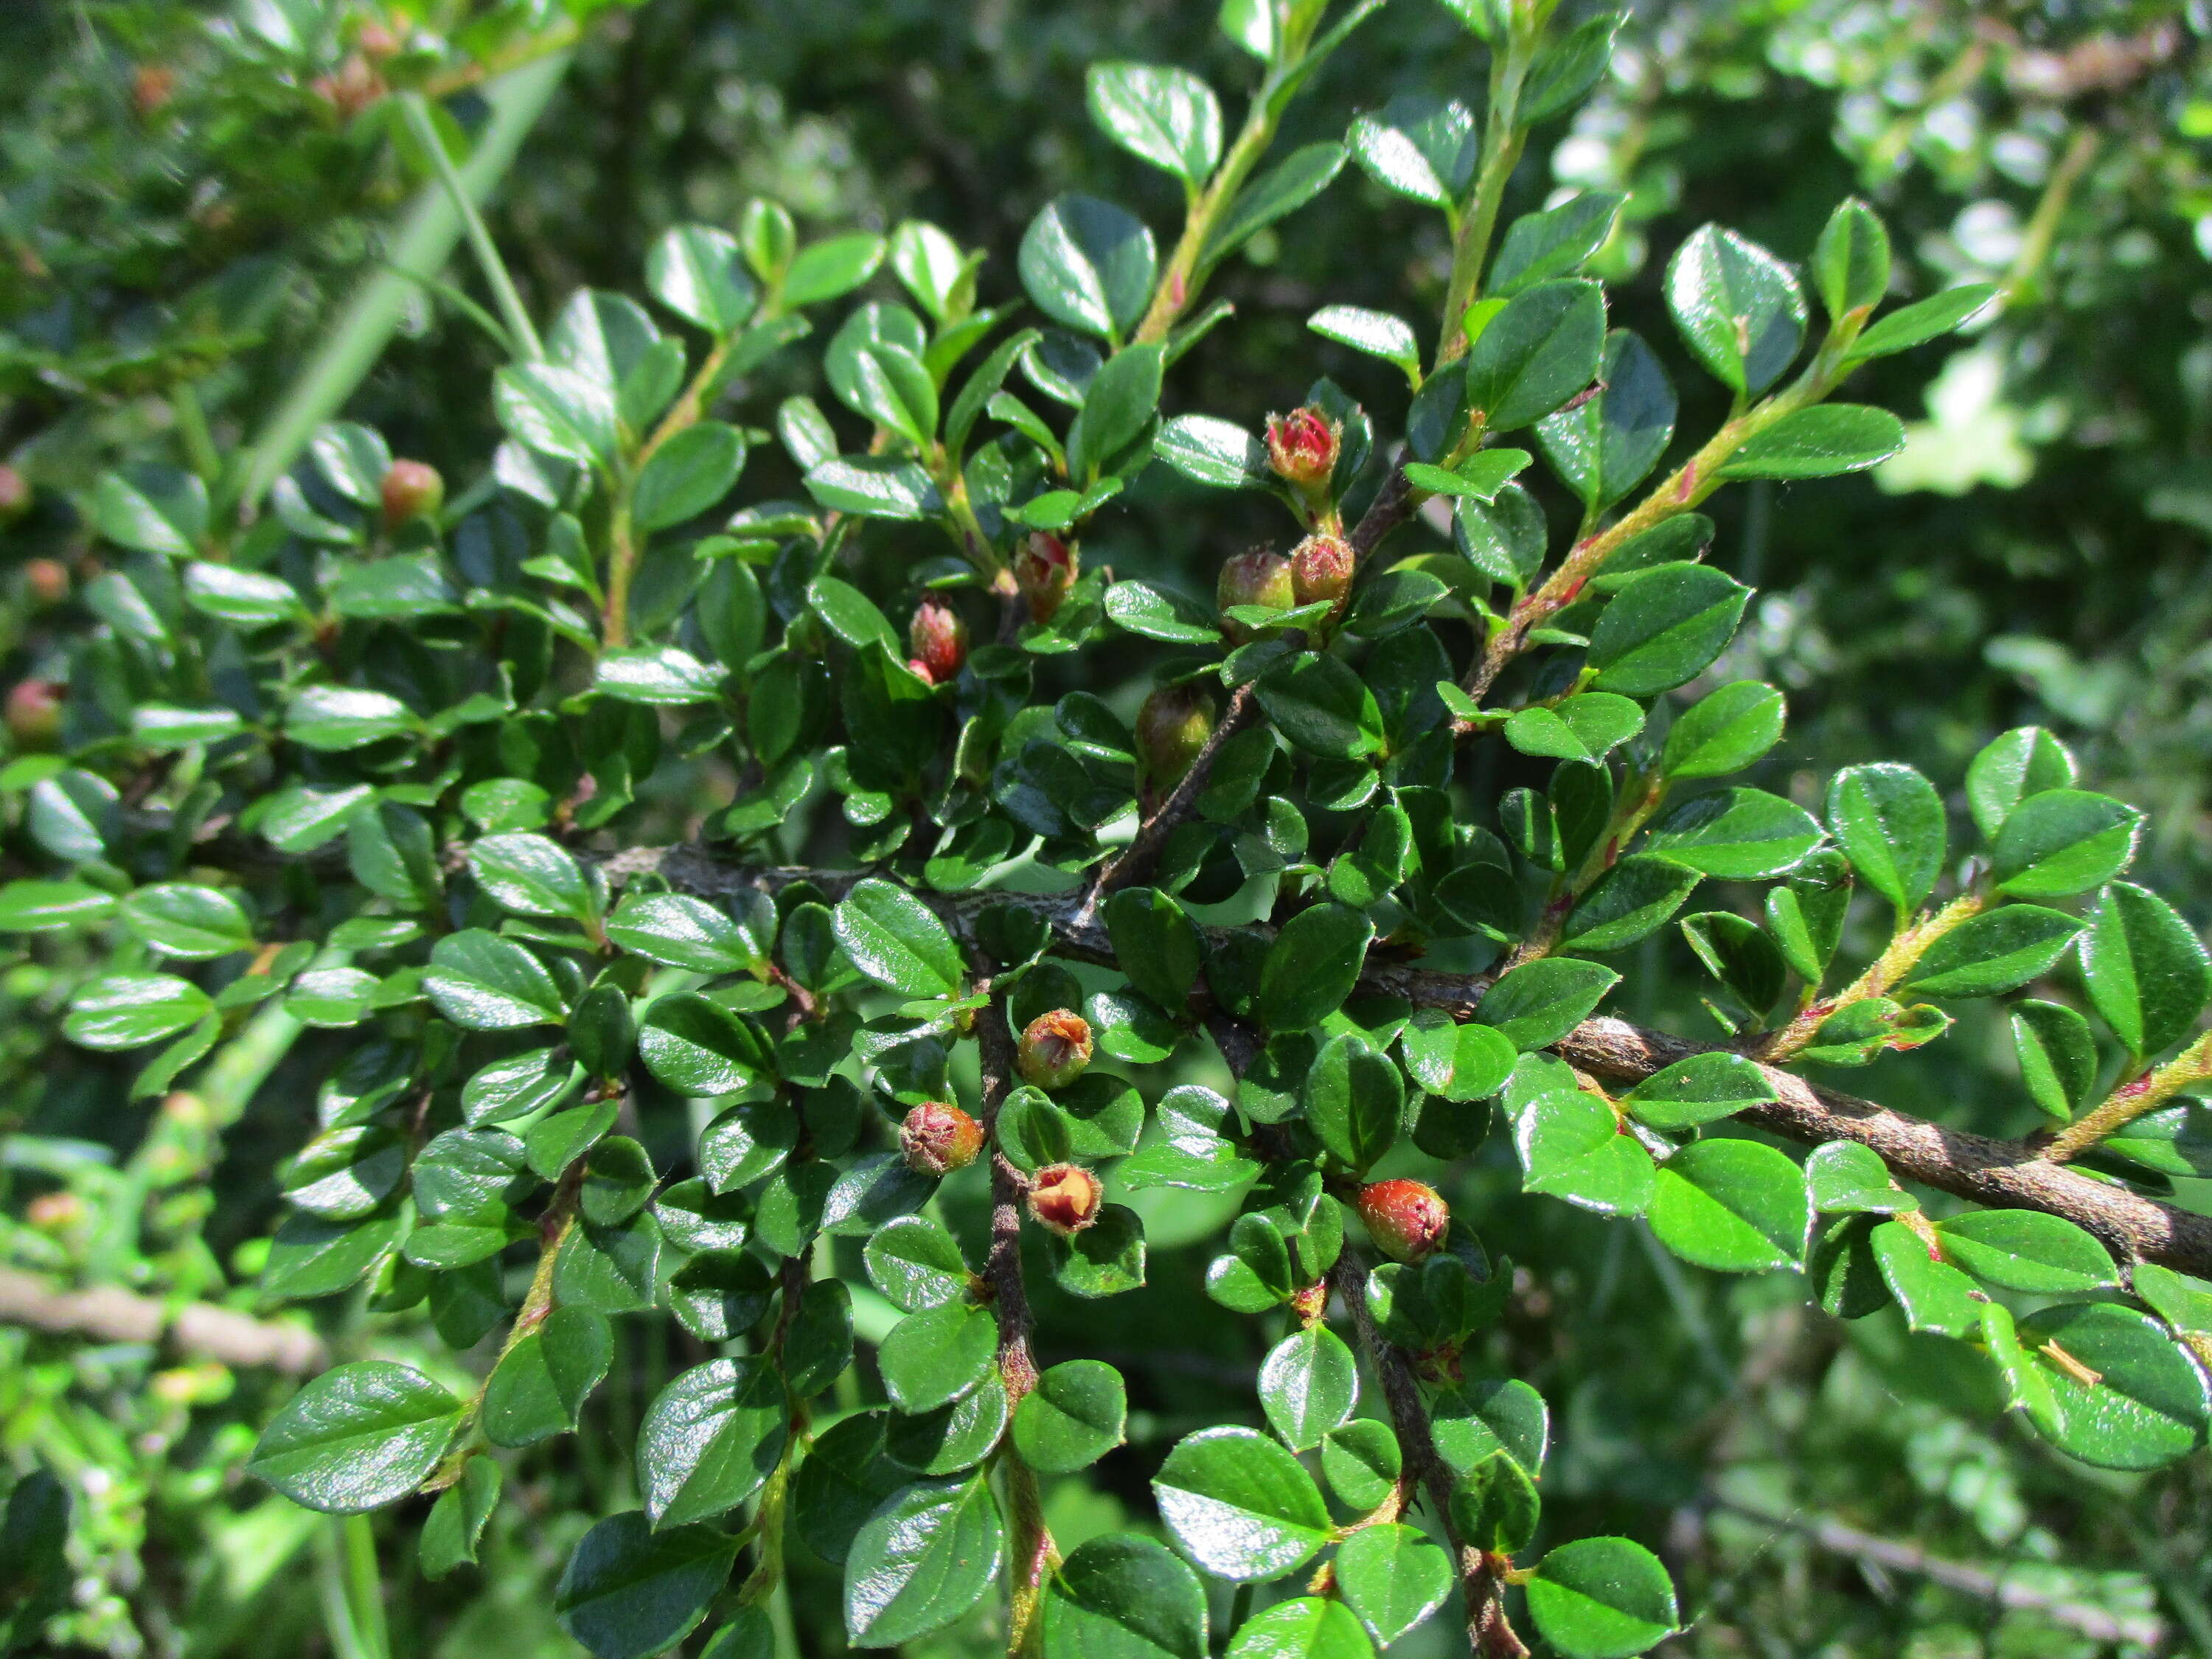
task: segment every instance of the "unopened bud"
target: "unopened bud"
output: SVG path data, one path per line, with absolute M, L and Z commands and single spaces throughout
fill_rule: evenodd
M 906 1164 L 912 1170 L 939 1177 L 974 1163 L 981 1152 L 983 1138 L 981 1125 L 957 1105 L 931 1101 L 914 1107 L 907 1115 L 900 1129 L 900 1143 Z
M 1079 556 L 1069 544 L 1047 532 L 1032 532 L 1014 560 L 1013 573 L 1018 590 L 1026 601 L 1032 622 L 1041 624 L 1049 622 L 1056 613 L 1079 573 Z
M 60 738 L 66 688 L 59 683 L 40 679 L 24 679 L 10 689 L 6 696 L 3 716 L 6 727 L 18 746 L 26 750 L 43 750 L 53 747 Z
M 1094 1224 L 1103 1203 L 1103 1186 L 1092 1172 L 1078 1165 L 1060 1163 L 1038 1170 L 1027 1195 L 1030 1215 L 1045 1228 L 1066 1238 Z
M 348 56 L 336 73 L 318 77 L 310 85 L 311 93 L 325 103 L 342 119 L 350 119 L 382 98 L 386 88 L 366 57 L 358 52 Z
M 908 641 L 913 656 L 908 666 L 919 665 L 916 672 L 933 684 L 945 684 L 957 678 L 968 653 L 968 634 L 960 615 L 940 599 L 925 599 L 915 611 L 909 625 Z
M 1336 603 L 1349 589 L 1356 561 L 1352 547 L 1340 537 L 1322 533 L 1309 536 L 1294 549 L 1291 557 L 1291 578 L 1296 603 L 1300 606 L 1318 603 Z
M 1413 1262 L 1426 1257 L 1443 1244 L 1449 1230 L 1449 1214 L 1444 1200 L 1431 1187 L 1413 1180 L 1400 1178 L 1370 1183 L 1361 1189 L 1356 1204 L 1360 1216 L 1376 1247 L 1395 1261 Z
M 175 70 L 163 65 L 145 64 L 138 67 L 132 76 L 131 95 L 133 105 L 141 116 L 151 117 L 165 106 L 173 96 L 176 78 Z
M 0 526 L 12 523 L 27 513 L 33 502 L 33 489 L 27 479 L 13 466 L 0 464 Z
M 1217 583 L 1217 604 L 1224 613 L 1235 606 L 1257 606 L 1273 611 L 1288 610 L 1296 601 L 1290 560 L 1261 548 L 1232 556 L 1224 562 Z M 1242 644 L 1253 638 L 1253 629 L 1234 620 L 1224 620 L 1224 630 L 1233 642 Z
M 59 604 L 70 595 L 71 582 L 67 567 L 53 558 L 40 557 L 27 561 L 22 568 L 26 592 L 33 603 L 41 607 L 50 607 Z
M 1342 423 L 1330 420 L 1319 409 L 1308 405 L 1285 415 L 1270 416 L 1266 427 L 1267 449 L 1272 471 L 1309 497 L 1325 493 L 1333 475 L 1340 448 Z
M 25 1206 L 24 1218 L 28 1225 L 41 1231 L 61 1232 L 74 1227 L 88 1218 L 89 1212 L 83 1200 L 76 1194 L 64 1189 L 41 1194 Z
M 404 42 L 398 35 L 381 23 L 371 21 L 363 24 L 358 31 L 356 40 L 361 52 L 372 64 L 380 64 L 402 51 Z
M 436 514 L 444 501 L 444 481 L 436 469 L 425 463 L 410 459 L 393 460 L 383 480 L 381 489 L 382 509 L 387 528 L 397 528 L 417 516 Z
M 1017 1068 L 1025 1083 L 1049 1091 L 1065 1087 L 1077 1079 L 1089 1066 L 1093 1052 L 1092 1033 L 1085 1019 L 1068 1009 L 1058 1009 L 1042 1015 L 1030 1024 L 1021 1036 L 1017 1052 Z
M 1199 682 L 1157 688 L 1140 707 L 1134 726 L 1140 778 L 1154 792 L 1164 793 L 1173 789 L 1188 772 L 1215 728 L 1215 700 Z

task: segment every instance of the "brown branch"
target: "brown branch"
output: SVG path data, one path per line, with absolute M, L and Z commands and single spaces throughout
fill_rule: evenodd
M 268 1367 L 287 1374 L 306 1376 L 323 1370 L 331 1361 L 325 1345 L 312 1332 L 296 1326 L 263 1322 L 230 1309 L 196 1302 L 178 1307 L 109 1285 L 74 1291 L 57 1289 L 35 1275 L 0 1267 L 0 1322 L 64 1334 L 81 1334 L 109 1342 L 170 1346 L 183 1353 L 210 1358 L 234 1367 Z
M 1419 1483 L 1445 1534 L 1458 1571 L 1466 1605 L 1468 1635 L 1474 1653 L 1485 1659 L 1524 1659 L 1528 1650 L 1509 1621 L 1503 1602 L 1503 1587 L 1495 1563 L 1482 1552 L 1462 1544 L 1452 1522 L 1449 1500 L 1455 1477 L 1436 1449 L 1428 1414 L 1410 1364 L 1402 1352 L 1382 1336 L 1366 1304 L 1368 1270 L 1347 1246 L 1328 1273 L 1328 1282 L 1352 1316 L 1357 1340 L 1377 1376 L 1403 1457 L 1405 1473 Z
M 1771 1065 L 1762 1068 L 1779 1098 L 1737 1114 L 1738 1122 L 1809 1145 L 1848 1139 L 1869 1146 L 1897 1175 L 1992 1207 L 2032 1209 L 2058 1215 L 2095 1234 L 2125 1260 L 2147 1260 L 2201 1277 L 2212 1278 L 2212 1220 L 2081 1173 L 2045 1158 L 2035 1146 L 1953 1129 L 1817 1085 Z M 650 869 L 684 890 L 711 896 L 807 879 L 835 896 L 844 891 L 866 872 L 763 871 L 728 865 L 695 848 L 674 848 L 625 854 L 605 866 L 611 880 Z M 1571 1062 L 1601 1076 L 1636 1081 L 1693 1054 L 1731 1050 L 1727 1045 L 1694 1042 L 1604 1017 L 1586 1021 L 1555 1047 Z M 994 904 L 1027 908 L 1054 929 L 1058 953 L 1074 960 L 1111 964 L 1115 958 L 1103 925 L 1083 915 L 1081 893 L 923 895 L 954 929 L 971 935 L 975 915 Z M 1491 984 L 1492 976 L 1448 975 L 1394 962 L 1370 962 L 1358 981 L 1359 993 L 1389 995 L 1468 1019 Z M 1263 930 L 1209 929 L 1211 939 L 1235 932 Z

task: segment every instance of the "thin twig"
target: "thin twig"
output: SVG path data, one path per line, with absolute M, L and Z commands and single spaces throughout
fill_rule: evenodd
M 112 1342 L 170 1346 L 183 1353 L 210 1358 L 233 1367 L 267 1367 L 292 1376 L 318 1373 L 330 1363 L 327 1347 L 311 1330 L 293 1325 L 262 1322 L 234 1310 L 196 1302 L 178 1306 L 106 1284 L 81 1290 L 61 1290 L 31 1274 L 0 1267 L 0 1322 Z

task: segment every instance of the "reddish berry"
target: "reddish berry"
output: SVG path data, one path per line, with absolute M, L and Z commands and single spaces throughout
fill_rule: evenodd
M 168 103 L 173 96 L 177 76 L 174 70 L 158 64 L 143 64 L 136 69 L 132 76 L 131 94 L 133 105 L 142 117 L 149 117 L 156 113 Z
M 1217 604 L 1224 612 L 1240 605 L 1257 606 L 1273 611 L 1287 610 L 1296 602 L 1290 560 L 1261 548 L 1232 556 L 1224 562 L 1217 581 Z M 1252 639 L 1254 630 L 1242 623 L 1224 619 L 1224 629 L 1233 642 L 1241 644 Z
M 30 599 L 41 608 L 57 605 L 68 597 L 71 587 L 70 573 L 65 566 L 55 559 L 40 557 L 27 561 L 22 568 L 25 589 Z
M 1309 405 L 1286 414 L 1269 416 L 1265 432 L 1270 466 L 1277 475 L 1309 496 L 1327 491 L 1340 449 L 1341 423 L 1330 420 L 1318 409 Z
M 1066 542 L 1045 532 L 1031 532 L 1014 560 L 1013 573 L 1018 591 L 1026 600 L 1031 620 L 1040 624 L 1051 621 L 1079 574 L 1079 554 Z
M 1076 1080 L 1088 1066 L 1094 1051 L 1091 1027 L 1082 1017 L 1067 1009 L 1058 1009 L 1037 1017 L 1024 1031 L 1018 1045 L 1017 1068 L 1025 1083 L 1049 1091 L 1062 1088 Z
M 444 503 L 444 483 L 438 471 L 426 463 L 404 459 L 392 461 L 380 486 L 383 513 L 387 528 L 396 528 L 418 516 L 435 514 Z
M 1140 778 L 1151 790 L 1162 793 L 1170 791 L 1188 774 L 1211 735 L 1215 725 L 1215 700 L 1200 683 L 1188 682 L 1152 690 L 1140 708 L 1136 720 L 1135 734 Z
M 1447 1204 L 1432 1188 L 1419 1182 L 1401 1178 L 1374 1182 L 1363 1188 L 1356 1202 L 1358 1212 L 1377 1249 L 1394 1260 L 1402 1262 L 1419 1261 L 1442 1246 L 1447 1236 L 1449 1217 Z
M 362 24 L 356 39 L 362 52 L 372 64 L 379 64 L 399 52 L 403 48 L 404 42 L 398 35 L 381 23 L 372 21 Z
M 1322 533 L 1309 536 L 1294 550 L 1291 557 L 1291 577 L 1296 603 L 1300 605 L 1325 602 L 1334 604 L 1349 590 L 1356 561 L 1352 547 L 1340 537 Z
M 1050 1231 L 1066 1238 L 1094 1224 L 1103 1204 L 1103 1187 L 1092 1172 L 1078 1165 L 1061 1164 L 1047 1166 L 1036 1173 L 1027 1198 L 1030 1217 Z
M 980 1153 L 983 1138 L 981 1125 L 963 1109 L 953 1103 L 932 1102 L 915 1106 L 907 1114 L 900 1129 L 900 1143 L 906 1164 L 915 1171 L 939 1177 L 974 1163 Z
M 0 526 L 12 523 L 27 513 L 33 502 L 33 489 L 27 479 L 13 466 L 0 464 Z
M 58 682 L 39 679 L 25 679 L 10 689 L 5 699 L 3 720 L 9 732 L 19 746 L 27 750 L 52 749 L 59 741 L 66 688 Z
M 957 611 L 939 599 L 927 598 L 916 609 L 910 622 L 908 641 L 914 658 L 908 665 L 921 665 L 916 672 L 933 684 L 946 684 L 957 678 L 969 652 L 966 626 Z

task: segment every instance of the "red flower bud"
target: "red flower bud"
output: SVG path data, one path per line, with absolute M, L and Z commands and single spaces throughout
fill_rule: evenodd
M 957 678 L 968 653 L 968 636 L 965 625 L 957 611 L 939 599 L 926 598 L 913 613 L 908 637 L 913 659 L 908 666 L 920 665 L 916 672 L 933 684 L 946 684 Z
M 11 688 L 6 696 L 3 717 L 7 729 L 19 747 L 28 750 L 52 749 L 59 739 L 66 688 L 58 682 L 39 679 L 25 679 Z
M 1329 420 L 1319 409 L 1309 405 L 1286 414 L 1269 416 L 1266 432 L 1269 465 L 1274 472 L 1304 494 L 1312 495 L 1327 491 L 1340 449 L 1342 423 Z
M 379 63 L 397 54 L 403 49 L 403 40 L 392 30 L 380 23 L 372 21 L 362 24 L 356 38 L 361 52 L 372 63 Z
M 1032 532 L 1014 559 L 1013 572 L 1018 589 L 1027 602 L 1031 621 L 1040 624 L 1048 622 L 1057 611 L 1079 573 L 1079 556 L 1069 544 L 1047 532 Z
M 143 64 L 135 70 L 132 77 L 131 95 L 133 105 L 142 117 L 151 117 L 168 103 L 173 93 L 176 74 L 173 69 L 159 64 Z
M 347 57 L 336 73 L 318 77 L 310 84 L 310 91 L 342 119 L 350 119 L 380 100 L 387 89 L 366 58 L 358 52 Z
M 0 463 L 0 525 L 12 523 L 27 513 L 33 502 L 33 489 L 28 481 L 14 467 Z
M 1136 718 L 1135 734 L 1140 779 L 1153 791 L 1163 793 L 1171 790 L 1187 775 L 1215 727 L 1215 700 L 1200 683 L 1190 682 L 1157 689 L 1147 696 Z
M 1307 537 L 1293 551 L 1291 562 L 1294 595 L 1297 605 L 1338 601 L 1349 589 L 1356 561 L 1352 547 L 1340 537 L 1322 533 Z
M 1062 1164 L 1047 1166 L 1036 1172 L 1028 1194 L 1028 1207 L 1032 1218 L 1060 1237 L 1071 1237 L 1093 1224 L 1103 1205 L 1103 1186 L 1091 1171 L 1078 1165 Z
M 1225 560 L 1217 581 L 1217 602 L 1223 612 L 1239 605 L 1252 605 L 1276 611 L 1287 610 L 1296 602 L 1290 561 L 1263 549 L 1256 549 Z M 1253 637 L 1253 630 L 1243 623 L 1224 619 L 1224 630 L 1233 642 L 1242 644 Z
M 22 568 L 26 592 L 33 602 L 41 607 L 50 607 L 59 604 L 69 596 L 71 586 L 71 579 L 67 567 L 53 558 L 40 557 L 27 561 Z
M 382 508 L 386 527 L 396 528 L 419 515 L 435 514 L 442 505 L 444 495 L 443 478 L 434 468 L 420 461 L 399 459 L 392 462 L 381 485 Z
M 1400 1178 L 1374 1182 L 1363 1188 L 1358 1197 L 1357 1208 L 1377 1249 L 1401 1263 L 1417 1261 L 1433 1253 L 1444 1243 L 1449 1226 L 1449 1210 L 1443 1200 L 1431 1188 L 1419 1182 Z
M 1037 1017 L 1024 1031 L 1018 1045 L 1017 1068 L 1025 1083 L 1049 1091 L 1064 1087 L 1076 1080 L 1088 1066 L 1094 1049 L 1090 1025 L 1082 1017 L 1066 1009 L 1058 1009 Z
M 906 1164 L 912 1170 L 938 1177 L 975 1162 L 982 1146 L 982 1129 L 975 1119 L 954 1103 L 930 1102 L 915 1106 L 907 1114 L 900 1129 L 900 1143 Z

